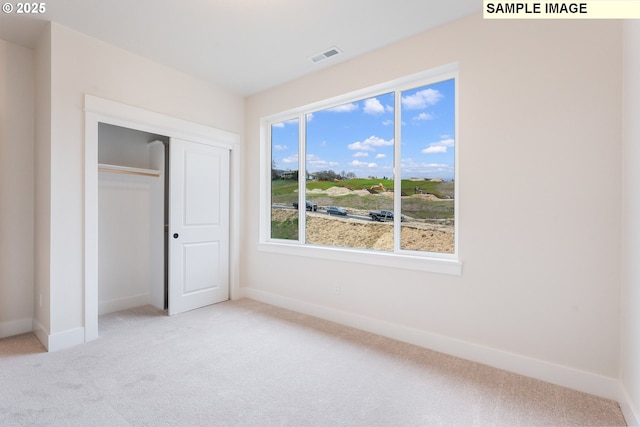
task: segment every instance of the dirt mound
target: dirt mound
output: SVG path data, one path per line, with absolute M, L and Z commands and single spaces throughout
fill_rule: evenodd
M 308 213 L 306 219 L 307 229 L 306 233 L 308 242 L 313 244 L 389 251 L 393 251 L 393 224 L 375 222 L 350 218 L 329 217 L 321 214 Z M 403 224 L 401 231 L 402 248 L 408 250 L 454 253 L 454 230 L 452 226 L 415 223 L 416 224 Z M 272 221 L 282 221 L 296 219 L 298 211 L 289 209 L 273 209 L 272 214 Z
M 331 217 L 325 217 L 321 215 L 307 215 L 307 239 L 309 243 L 335 246 L 392 251 L 393 247 L 393 224 Z M 453 227 L 449 227 L 425 224 L 409 225 L 404 223 L 401 229 L 401 249 L 424 251 L 454 253 L 454 236 Z
M 340 196 L 349 194 L 353 193 L 351 192 L 353 191 L 345 187 L 329 187 L 325 192 L 327 195 L 332 196 Z
M 297 218 L 298 212 L 297 210 L 289 209 L 271 209 L 271 220 L 281 222 L 288 220 L 293 220 Z
M 415 194 L 417 195 L 412 195 L 411 197 L 419 199 L 426 201 L 437 201 L 442 200 L 432 194 Z

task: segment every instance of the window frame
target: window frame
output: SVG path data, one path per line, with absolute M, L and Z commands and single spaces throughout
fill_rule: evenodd
M 452 63 L 425 71 L 299 107 L 264 117 L 260 121 L 260 220 L 258 250 L 265 252 L 311 257 L 431 272 L 454 275 L 462 275 L 462 263 L 459 258 L 459 209 L 458 205 L 460 184 L 459 177 L 459 88 L 458 63 Z M 306 194 L 306 114 L 330 108 L 351 102 L 356 102 L 390 92 L 394 92 L 394 160 L 393 164 L 394 194 L 400 194 L 401 176 L 401 92 L 443 81 L 454 78 L 455 102 L 454 201 L 454 253 L 425 252 L 412 250 L 403 250 L 400 245 L 401 227 L 400 214 L 394 217 L 394 248 L 392 252 L 343 247 L 318 245 L 305 243 L 306 219 L 306 210 L 299 209 L 298 240 L 271 239 L 271 169 L 272 151 L 271 130 L 273 124 L 298 118 L 298 206 L 305 206 Z M 394 212 L 401 212 L 401 197 L 394 197 Z

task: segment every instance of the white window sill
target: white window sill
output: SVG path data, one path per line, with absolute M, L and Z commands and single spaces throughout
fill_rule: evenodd
M 309 257 L 347 262 L 352 262 L 378 266 L 389 267 L 460 276 L 462 275 L 462 262 L 456 259 L 441 258 L 404 254 L 343 248 L 303 245 L 295 243 L 277 242 L 263 242 L 258 244 L 258 251 L 288 255 Z

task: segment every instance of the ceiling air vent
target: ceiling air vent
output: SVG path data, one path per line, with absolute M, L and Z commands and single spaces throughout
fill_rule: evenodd
M 310 58 L 312 62 L 317 63 L 336 55 L 340 54 L 341 52 L 338 48 L 334 47 L 333 47 L 321 53 L 313 56 Z

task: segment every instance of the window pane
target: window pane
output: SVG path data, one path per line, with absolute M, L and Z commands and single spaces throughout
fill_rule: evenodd
M 271 238 L 290 240 L 298 240 L 298 216 L 296 208 L 297 204 L 298 174 L 298 159 L 299 119 L 288 120 L 271 125 Z
M 308 206 L 306 213 L 306 243 L 344 247 L 393 251 L 393 222 L 381 216 L 376 216 L 382 221 L 373 221 L 370 212 L 393 210 L 393 203 L 394 93 L 389 93 L 307 114 L 306 119 L 306 198 Z
M 401 112 L 402 116 L 401 139 L 401 171 L 402 187 L 401 210 L 403 217 L 401 228 L 401 249 L 432 252 L 454 253 L 454 204 L 455 112 L 455 79 L 445 81 L 401 92 Z

